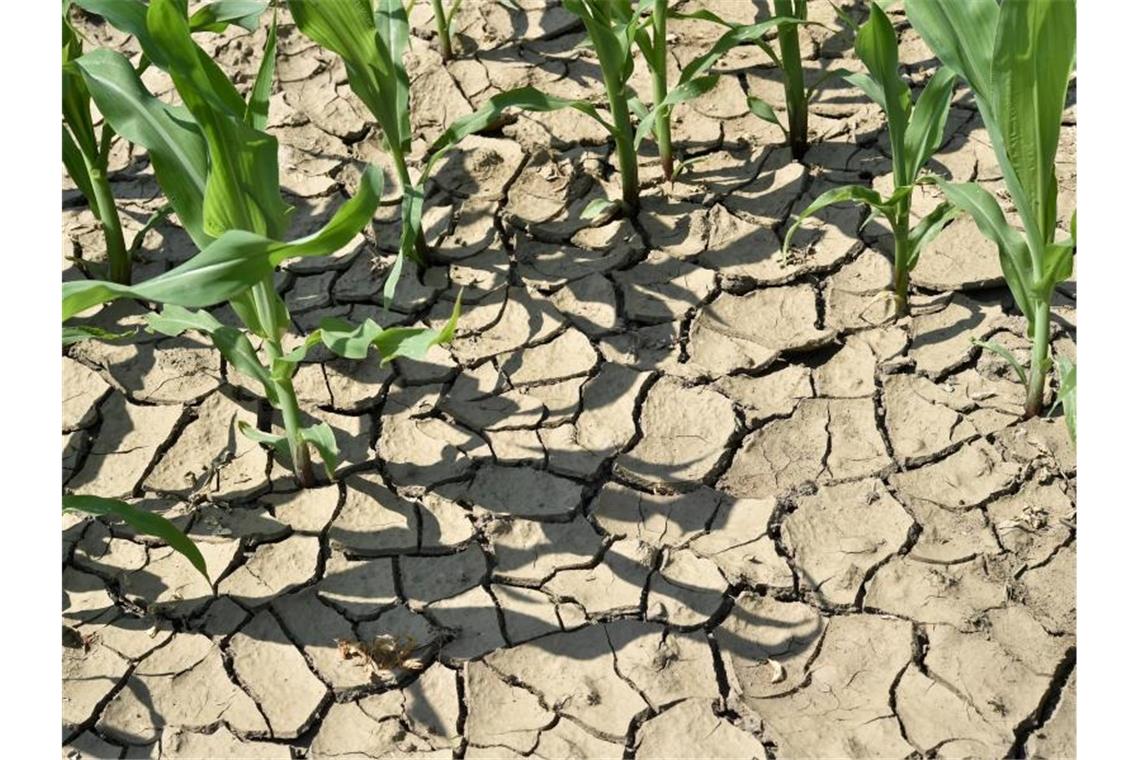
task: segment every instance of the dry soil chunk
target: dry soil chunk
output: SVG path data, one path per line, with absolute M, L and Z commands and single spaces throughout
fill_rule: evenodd
M 991 301 L 981 301 L 959 294 L 954 294 L 943 309 L 915 316 L 912 321 L 910 355 L 914 358 L 916 369 L 920 372 L 936 379 L 967 362 L 975 349 L 970 341 L 975 338 L 982 339 L 992 332 L 1003 317 L 999 303 Z
M 329 530 L 329 538 L 333 546 L 354 554 L 377 556 L 384 554 L 414 551 L 418 545 L 418 539 L 414 504 L 400 497 L 385 486 L 380 476 L 371 472 L 345 478 L 346 494 L 344 504 Z
M 106 706 L 97 724 L 100 733 L 115 740 L 134 745 L 156 742 L 165 725 L 177 726 L 187 730 L 203 731 L 223 720 L 234 732 L 267 734 L 270 729 L 250 696 L 229 680 L 220 650 L 207 636 L 178 632 L 167 645 L 153 652 L 137 666 L 127 683 Z
M 136 406 L 128 403 L 125 397 L 119 394 L 112 394 L 101 404 L 99 409 L 103 422 L 82 469 L 68 484 L 78 492 L 96 493 L 107 497 L 124 496 L 130 494 L 154 457 L 157 447 L 169 437 L 182 412 L 179 406 Z
M 707 533 L 696 538 L 690 546 L 697 553 L 712 560 L 730 583 L 789 588 L 793 585 L 793 577 L 785 560 L 777 554 L 774 541 L 769 535 L 769 526 L 776 504 L 775 498 L 734 498 L 725 496 L 722 500 Z
M 870 479 L 851 483 L 822 487 L 814 494 L 796 498 L 797 509 L 785 519 L 782 528 L 784 539 L 794 556 L 804 582 L 829 605 L 847 605 L 853 603 L 868 571 L 890 555 L 902 548 L 913 525 L 910 517 L 879 480 Z
M 662 252 L 654 251 L 642 262 L 630 269 L 617 272 L 613 277 L 622 289 L 625 316 L 637 322 L 649 323 L 668 322 L 680 319 L 691 309 L 703 303 L 715 286 L 715 272 L 673 258 Z
M 559 712 L 577 720 L 593 731 L 614 741 L 621 741 L 634 715 L 645 709 L 646 705 L 641 696 L 618 675 L 614 668 L 614 654 L 603 626 L 594 625 L 571 632 L 554 634 L 508 649 L 495 652 L 486 658 L 487 665 L 503 676 L 514 678 L 530 689 L 542 694 L 546 704 L 559 705 Z M 565 662 L 574 662 L 574 668 L 565 667 Z
M 351 619 L 367 617 L 395 604 L 397 600 L 392 562 L 391 558 L 381 558 L 365 560 L 353 560 L 334 550 L 326 561 L 325 572 L 317 588 L 321 598 Z
M 655 494 L 637 490 L 613 481 L 605 483 L 591 510 L 597 523 L 609 534 L 621 537 L 632 537 L 655 546 L 683 546 L 702 532 L 716 510 L 721 497 L 715 490 L 703 488 L 680 494 Z
M 192 760 L 204 758 L 225 758 L 229 760 L 290 760 L 291 754 L 289 747 L 283 744 L 252 740 L 243 740 L 236 736 L 223 725 L 211 733 L 205 734 L 182 730 L 178 728 L 168 728 L 163 731 L 161 741 L 161 756 L 186 760 Z
M 1037 760 L 1048 758 L 1074 757 L 1076 750 L 1076 677 L 1075 671 L 1069 678 L 1062 690 L 1060 700 L 1046 724 L 1029 737 L 1026 746 L 1027 757 Z
M 1008 751 L 1008 742 L 1000 727 L 990 724 L 986 717 L 949 687 L 930 678 L 912 663 L 904 672 L 896 689 L 896 712 L 911 742 L 925 751 L 949 757 L 997 757 Z
M 769 365 L 784 352 L 809 350 L 823 345 L 834 338 L 834 331 L 817 329 L 816 325 L 817 315 L 814 289 L 807 285 L 759 289 L 742 297 L 724 293 L 699 312 L 690 330 L 692 360 L 716 376 L 740 369 L 761 369 Z
M 119 683 L 128 670 L 129 662 L 112 649 L 96 641 L 90 648 L 82 646 L 63 647 L 63 727 L 65 735 L 93 718 L 105 698 Z
M 1006 584 L 999 578 L 990 577 L 985 561 L 980 559 L 952 565 L 937 565 L 919 561 L 906 557 L 894 558 L 881 568 L 869 583 L 865 602 L 866 608 L 883 611 L 925 623 L 940 623 L 967 628 L 967 622 L 987 610 L 1000 606 L 1006 600 Z
M 413 603 L 425 604 L 454 596 L 478 585 L 486 574 L 486 561 L 479 545 L 472 545 L 463 551 L 453 554 L 438 556 L 404 556 L 399 558 L 401 584 L 405 598 Z
M 507 520 L 495 519 L 484 528 L 494 556 L 494 575 L 497 580 L 526 584 L 539 584 L 560 570 L 587 566 L 602 551 L 601 539 L 584 518 L 578 517 L 566 523 L 539 522 L 521 519 Z
M 235 673 L 246 689 L 254 698 L 269 722 L 274 738 L 295 738 L 310 724 L 326 694 L 326 688 L 309 669 L 303 656 L 287 637 L 269 611 L 262 611 L 233 636 L 229 644 Z
M 791 417 L 771 422 L 746 438 L 722 480 L 725 488 L 734 494 L 761 498 L 776 495 L 809 481 L 843 480 L 877 475 L 891 464 L 877 426 L 873 399 L 806 399 L 797 406 Z
M 216 498 L 236 498 L 250 494 L 266 486 L 267 453 L 261 446 L 238 431 L 239 422 L 256 427 L 257 415 L 253 409 L 235 402 L 222 393 L 213 393 L 198 407 L 196 419 L 184 428 L 174 445 L 168 449 L 150 473 L 145 483 L 146 487 L 161 492 L 185 495 L 200 491 L 212 492 Z
M 883 401 L 886 412 L 886 428 L 896 457 L 901 464 L 907 466 L 927 460 L 946 451 L 958 443 L 977 434 L 975 427 L 954 408 L 955 402 L 951 394 L 925 377 L 908 374 L 898 374 L 887 377 L 884 382 Z
M 698 483 L 712 471 L 724 455 L 736 428 L 736 419 L 730 400 L 707 387 L 689 387 L 667 375 L 651 388 L 642 409 L 641 420 L 642 438 L 631 451 L 618 457 L 615 465 L 622 474 L 648 486 L 665 485 L 689 485 Z
M 1017 476 L 1020 468 L 1003 460 L 997 449 L 985 441 L 975 441 L 940 461 L 892 476 L 892 481 L 904 499 L 921 499 L 949 509 L 963 510 L 979 505 L 1010 485 Z
M 62 430 L 66 432 L 89 426 L 96 420 L 96 403 L 110 388 L 99 374 L 70 358 L 63 357 L 63 409 Z
M 766 756 L 766 748 L 756 737 L 733 725 L 726 719 L 714 714 L 711 701 L 706 699 L 691 699 L 684 701 L 642 724 L 638 733 L 636 754 L 638 758 L 661 760 L 680 757 L 700 757 L 715 748 L 716 757 L 749 760 Z
M 636 612 L 639 608 L 648 577 L 653 567 L 653 549 L 637 539 L 624 539 L 615 542 L 608 548 L 601 563 L 587 569 L 565 570 L 557 574 L 543 586 L 557 597 L 577 603 L 589 617 Z
M 719 694 L 711 650 L 704 631 L 676 632 L 653 623 L 631 620 L 623 620 L 606 624 L 605 629 L 616 658 L 616 669 L 625 678 L 633 683 L 656 710 L 680 700 L 694 698 L 716 698 Z
M 466 724 L 467 739 L 474 745 L 488 747 L 500 746 L 512 749 L 519 753 L 529 753 L 535 745 L 540 731 L 553 723 L 555 715 L 543 707 L 536 696 L 524 688 L 509 685 L 493 670 L 482 662 L 470 662 L 465 667 L 465 679 L 468 714 Z
M 466 492 L 466 498 L 472 506 L 500 515 L 540 519 L 567 517 L 575 511 L 580 503 L 582 487 L 572 481 L 527 467 L 505 467 L 497 465 L 487 465 L 479 469 Z
M 759 701 L 745 697 L 744 701 L 764 716 L 765 727 L 782 751 L 790 757 L 902 757 L 912 753 L 912 747 L 903 737 L 897 720 L 892 719 L 891 697 L 894 681 L 911 660 L 912 632 L 910 623 L 867 615 L 836 616 L 829 624 L 818 655 L 812 665 L 810 682 L 799 690 L 781 697 Z
M 811 369 L 796 365 L 789 365 L 760 376 L 735 375 L 719 378 L 715 383 L 716 387 L 740 406 L 749 425 L 756 425 L 776 416 L 785 417 L 791 414 L 800 400 L 814 396 L 811 378 Z
M 313 536 L 295 535 L 280 542 L 261 545 L 246 559 L 245 563 L 223 580 L 219 587 L 219 593 L 228 595 L 246 605 L 256 605 L 261 604 L 302 585 L 314 578 L 317 572 L 320 550 L 320 538 Z
M 716 563 L 687 549 L 667 551 L 661 566 L 651 579 L 647 601 L 647 617 L 652 620 L 657 620 L 678 626 L 692 626 L 705 623 L 721 606 L 728 585 L 721 574 Z

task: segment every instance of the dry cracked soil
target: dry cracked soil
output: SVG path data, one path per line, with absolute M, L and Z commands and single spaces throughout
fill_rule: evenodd
M 803 164 L 791 161 L 777 130 L 748 111 L 748 93 L 782 104 L 779 79 L 757 49 L 726 55 L 715 90 L 676 109 L 674 141 L 693 163 L 676 183 L 663 183 L 648 140 L 642 156 L 642 212 L 592 227 L 579 214 L 591 200 L 618 192 L 607 136 L 578 113 L 520 114 L 496 132 L 467 138 L 431 181 L 424 225 L 439 262 L 420 274 L 406 270 L 390 313 L 378 299 L 399 235 L 393 193 L 372 226 L 336 257 L 287 263 L 277 280 L 300 334 L 328 316 L 437 326 L 465 289 L 458 338 L 417 361 L 349 363 L 313 352 L 296 377 L 305 414 L 334 428 L 344 459 L 334 483 L 302 492 L 268 451 L 237 434 L 237 422 L 270 424 L 270 409 L 204 339 L 148 336 L 71 346 L 64 362 L 63 474 L 67 489 L 128 499 L 181 525 L 202 548 L 217 593 L 176 553 L 118 524 L 64 517 L 63 624 L 81 636 L 63 648 L 63 752 L 66 757 L 197 758 L 567 758 L 1070 757 L 1075 753 L 1075 454 L 1059 418 L 1020 420 L 1021 387 L 1007 365 L 970 344 L 990 338 L 1026 361 L 1025 323 L 1002 288 L 995 250 L 965 218 L 952 223 L 914 271 L 914 317 L 894 322 L 888 310 L 890 235 L 860 209 L 840 205 L 805 226 L 790 264 L 776 259 L 789 216 L 837 183 L 880 184 L 890 165 L 879 109 L 834 78 L 811 108 L 812 146 Z M 599 98 L 598 69 L 573 18 L 553 0 L 465 1 L 455 22 L 461 55 L 445 67 L 433 49 L 429 4 L 417 4 L 409 57 L 416 150 L 499 91 L 529 83 L 559 96 Z M 389 166 L 369 117 L 348 89 L 342 64 L 298 33 L 283 13 L 276 87 L 269 112 L 297 237 L 319 226 L 353 188 L 366 161 Z M 970 95 L 959 89 L 935 168 L 950 177 L 998 186 L 1001 177 Z M 129 238 L 162 202 L 144 154 L 120 144 L 112 154 L 113 183 Z M 64 279 L 103 255 L 97 223 L 76 192 L 64 185 Z M 243 88 L 251 84 L 265 30 L 202 36 L 202 43 Z M 836 67 L 859 69 L 850 36 L 811 26 L 801 31 L 809 81 Z M 151 277 L 195 252 L 180 228 L 167 223 L 145 233 L 135 276 Z M 671 66 L 681 67 L 712 44 L 718 29 L 693 19 L 672 24 Z M 930 77 L 933 56 L 897 13 L 904 73 L 916 87 Z M 1074 110 L 1061 130 L 1059 218 L 1067 220 L 1075 199 Z M 1075 280 L 1056 297 L 1054 351 L 1075 353 Z M 143 305 L 119 303 L 95 316 L 96 323 L 138 324 Z M 88 18 L 82 26 L 93 42 L 133 51 L 133 42 Z M 742 22 L 756 17 L 752 3 L 717 2 L 717 11 Z M 811 17 L 836 25 L 830 5 L 812 1 Z M 632 84 L 649 99 L 649 78 L 640 60 Z M 152 68 L 147 85 L 168 96 L 172 86 Z M 938 200 L 919 194 L 916 214 Z

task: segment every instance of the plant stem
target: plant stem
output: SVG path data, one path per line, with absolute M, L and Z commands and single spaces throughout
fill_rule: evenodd
M 401 188 L 401 196 L 405 193 L 412 183 L 404 154 L 397 140 L 388 139 L 386 135 L 385 139 L 389 148 L 389 152 L 393 159 Z M 416 230 L 416 236 L 413 251 L 413 261 L 422 266 L 428 262 L 428 252 L 422 226 Z
M 908 292 L 909 288 L 910 228 L 910 194 L 900 200 L 896 219 L 893 225 L 894 241 L 894 291 L 895 313 L 896 318 L 902 318 L 910 314 Z
M 1050 311 L 1048 301 L 1035 301 L 1032 315 L 1034 334 L 1025 412 L 1026 419 L 1037 416 L 1042 412 L 1044 389 L 1050 373 L 1052 363 L 1049 347 Z
M 605 84 L 613 118 L 615 140 L 618 157 L 622 189 L 622 200 L 623 210 L 628 216 L 636 213 L 640 201 L 637 159 L 633 146 L 634 135 L 623 84 L 616 76 L 603 72 Z
M 291 376 L 271 380 L 276 401 L 275 406 L 281 410 L 294 474 L 302 488 L 309 488 L 315 484 L 307 442 L 302 438 L 300 412 Z M 265 336 L 265 349 L 271 373 L 274 362 L 283 356 L 279 335 L 283 330 L 272 304 L 276 295 L 272 274 L 253 287 L 253 296 L 259 324 L 256 331 Z
M 667 0 L 655 0 L 652 17 L 653 31 L 653 45 L 654 59 L 652 67 L 653 73 L 654 105 L 661 103 L 668 94 L 667 73 L 667 55 L 666 38 Z M 664 110 L 656 117 L 656 131 L 661 165 L 666 180 L 672 180 L 674 175 L 673 154 L 671 138 L 670 113 Z
M 807 150 L 807 116 L 806 97 L 799 43 L 799 26 L 783 24 L 777 27 L 777 34 L 784 77 L 785 102 L 787 111 L 789 144 L 794 161 L 802 159 Z M 776 16 L 788 16 L 806 20 L 806 3 L 802 0 L 773 0 L 774 9 Z
M 108 261 L 108 279 L 119 284 L 130 284 L 131 276 L 131 262 L 126 248 L 120 223 L 106 171 L 103 167 L 96 164 L 84 153 L 84 159 L 90 183 L 94 192 L 96 208 L 93 209 L 100 221 L 102 227 Z
M 453 55 L 450 40 L 447 15 L 444 10 L 442 0 L 432 0 L 432 6 L 437 32 L 439 39 L 440 52 L 442 59 L 445 63 L 452 59 Z

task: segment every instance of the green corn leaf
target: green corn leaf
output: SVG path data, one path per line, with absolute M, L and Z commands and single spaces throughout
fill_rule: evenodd
M 400 357 L 421 358 L 432 346 L 449 342 L 453 338 L 461 307 L 461 297 L 456 302 L 447 323 L 438 330 L 423 328 L 399 327 L 382 328 L 370 319 L 356 327 L 342 320 L 331 318 L 323 319 L 320 325 L 321 340 L 328 348 L 339 356 L 350 359 L 364 359 L 371 348 L 375 347 L 383 364 Z
M 238 431 L 247 438 L 257 443 L 271 447 L 282 461 L 289 462 L 291 458 L 291 453 L 287 436 L 262 431 L 244 420 L 237 420 Z
M 300 432 L 302 439 L 315 447 L 323 462 L 328 476 L 332 480 L 339 458 L 339 451 L 332 428 L 325 421 L 308 427 L 301 428 Z
M 84 340 L 93 339 L 111 341 L 136 335 L 137 330 L 133 329 L 121 332 L 114 332 L 91 326 L 80 325 L 78 326 L 64 326 L 62 330 L 62 345 L 65 347 Z
M 409 26 L 405 10 L 400 0 L 378 0 L 374 16 L 376 30 L 386 49 L 391 61 L 391 67 L 394 73 L 394 82 L 393 95 L 399 130 L 398 139 L 403 151 L 410 151 L 411 137 L 409 94 L 409 80 L 402 60 L 409 41 Z
M 1028 390 L 1028 376 L 1024 368 L 1020 365 L 1012 354 L 1007 349 L 1000 345 L 989 341 L 985 341 L 974 338 L 970 340 L 972 344 L 986 350 L 990 351 L 1004 359 L 1014 370 L 1023 386 Z
M 592 118 L 612 133 L 613 128 L 588 101 L 567 99 L 548 95 L 533 87 L 527 86 L 510 90 L 493 96 L 475 112 L 456 119 L 433 143 L 428 150 L 430 165 L 466 136 L 483 130 L 496 123 L 508 108 L 517 108 L 532 112 L 547 112 L 570 108 L 577 110 Z
M 581 218 L 591 220 L 613 210 L 621 204 L 608 198 L 597 198 L 588 203 L 581 213 Z
M 936 176 L 935 181 L 949 200 L 971 215 L 982 234 L 997 244 L 1003 274 L 1018 306 L 1024 315 L 1032 315 L 1032 263 L 1029 248 L 1023 236 L 1007 223 L 998 203 L 986 190 L 974 183 L 950 183 Z
M 919 172 L 942 142 L 951 101 L 958 76 L 950 69 L 941 67 L 928 82 L 916 103 L 905 131 L 904 146 L 908 176 L 907 183 L 913 183 Z
M 141 534 L 153 536 L 165 541 L 169 546 L 182 555 L 209 581 L 205 560 L 193 542 L 172 523 L 164 517 L 139 509 L 119 500 L 90 495 L 64 494 L 62 498 L 62 510 L 79 511 L 98 516 L 121 519 Z
M 816 23 L 785 16 L 776 16 L 757 23 L 748 25 L 732 25 L 713 45 L 706 53 L 694 59 L 682 69 L 679 82 L 683 83 L 699 77 L 705 73 L 725 54 L 732 49 L 743 44 L 760 42 L 765 34 L 781 25 L 796 25 Z
M 937 206 L 909 231 L 908 246 L 909 257 L 906 263 L 908 271 L 912 271 L 917 264 L 920 255 L 925 246 L 932 242 L 944 228 L 948 224 L 960 214 L 961 209 L 948 201 L 944 201 Z
M 63 285 L 63 320 L 67 319 L 93 306 L 122 298 L 131 298 L 193 308 L 207 307 L 236 297 L 271 274 L 275 266 L 290 258 L 329 255 L 341 249 L 371 220 L 379 202 L 382 180 L 378 167 L 370 166 L 362 176 L 357 194 L 342 205 L 326 225 L 314 234 L 286 243 L 242 230 L 231 230 L 215 240 L 190 260 L 163 274 L 134 286 L 125 286 L 103 281 L 91 280 L 68 282 Z
M 268 0 L 215 0 L 197 10 L 189 19 L 189 24 L 193 32 L 206 31 L 222 33 L 227 25 L 233 24 L 249 31 L 256 30 L 261 15 L 269 6 Z
M 883 101 L 880 105 L 884 107 L 888 123 L 896 184 L 908 183 L 911 175 L 907 169 L 904 141 L 911 110 L 910 92 L 898 73 L 898 46 L 893 26 L 884 12 L 879 6 L 872 4 L 870 8 L 870 19 L 859 29 L 855 43 L 855 52 L 868 69 L 870 76 L 882 89 Z
M 675 105 L 698 97 L 710 91 L 715 85 L 719 75 L 708 75 L 689 80 L 671 89 L 668 95 L 642 118 L 636 130 L 633 143 L 633 150 L 636 151 L 644 139 L 651 131 L 659 114 L 663 112 L 669 112 Z
M 145 53 L 148 57 L 155 46 L 146 28 L 146 19 L 147 5 L 141 0 L 72 0 L 73 4 L 89 12 L 100 16 L 118 30 L 136 38 Z
M 761 98 L 752 96 L 747 96 L 747 104 L 750 111 L 757 116 L 762 119 L 778 126 L 786 135 L 787 131 L 781 123 L 772 106 Z
M 893 214 L 898 202 L 905 194 L 910 192 L 910 187 L 899 188 L 887 199 L 883 199 L 879 193 L 867 187 L 859 185 L 849 185 L 831 189 L 821 194 L 799 214 L 785 236 L 782 252 L 786 257 L 792 237 L 806 219 L 823 209 L 836 203 L 852 201 L 860 202 L 888 216 Z
M 248 230 L 276 239 L 283 237 L 288 221 L 289 209 L 280 196 L 276 139 L 245 124 L 246 104 L 218 66 L 191 38 L 187 20 L 178 8 L 176 0 L 152 0 L 147 13 L 148 30 L 162 50 L 162 58 L 153 62 L 169 73 L 180 96 L 193 115 L 206 140 L 210 160 L 203 206 L 203 225 L 207 233 L 215 236 L 229 230 Z
M 263 385 L 270 400 L 275 401 L 276 394 L 270 381 L 269 373 L 261 363 L 254 348 L 245 333 L 238 329 L 221 324 L 216 318 L 204 311 L 191 311 L 180 306 L 166 305 L 160 312 L 148 314 L 146 318 L 148 330 L 172 337 L 179 335 L 188 330 L 198 331 L 209 337 L 228 363 L 242 373 Z
M 67 127 L 62 127 L 62 134 L 63 149 L 62 151 L 64 166 L 78 189 L 87 201 L 90 207 L 94 207 L 96 203 L 94 192 L 87 169 L 87 165 L 81 150 L 76 143 Z
M 1072 239 L 1059 243 L 1047 243 L 1045 251 L 1044 264 L 1041 278 L 1035 283 L 1034 290 L 1036 297 L 1043 301 L 1050 300 L 1051 294 L 1057 283 L 1062 282 L 1072 276 L 1074 247 Z
M 123 298 L 130 298 L 195 308 L 210 306 L 230 299 L 271 274 L 273 270 L 269 255 L 277 244 L 259 235 L 235 229 L 220 237 L 187 262 L 146 282 L 131 286 L 96 280 L 72 281 L 63 284 L 63 319 L 67 319 L 95 305 Z
M 1067 429 L 1071 440 L 1076 443 L 1077 386 L 1076 365 L 1064 356 L 1056 356 L 1056 364 L 1058 379 L 1058 398 L 1056 403 L 1060 403 L 1063 407 Z
M 108 49 L 96 49 L 75 61 L 100 112 L 115 131 L 129 141 L 146 148 L 157 179 L 183 227 L 201 250 L 213 240 L 203 229 L 203 200 L 206 191 L 208 162 L 206 143 L 185 107 L 169 105 L 148 93 L 131 63 L 119 53 Z
M 149 331 L 156 332 L 169 337 L 175 337 L 189 330 L 195 330 L 208 335 L 223 327 L 222 323 L 206 311 L 197 310 L 193 311 L 180 306 L 166 304 L 160 312 L 150 312 L 146 316 L 147 327 Z
M 854 72 L 844 69 L 837 69 L 834 74 L 852 85 L 858 88 L 871 100 L 885 112 L 887 111 L 887 102 L 883 88 L 880 83 L 867 74 L 860 72 Z
M 271 94 L 275 69 L 275 63 L 277 47 L 277 20 L 275 14 L 269 30 L 262 58 L 254 84 L 249 93 L 245 114 L 245 122 L 255 130 L 264 131 L 267 126 L 269 102 Z
M 400 148 L 403 118 L 397 105 L 401 102 L 398 92 L 399 75 L 396 67 L 403 68 L 393 57 L 377 28 L 377 21 L 369 0 L 339 0 L 335 2 L 320 0 L 287 0 L 294 23 L 303 34 L 344 59 L 350 87 L 377 120 L 388 142 Z
M 1026 196 L 1029 208 L 1018 207 L 1027 228 L 1032 224 L 1039 230 L 1044 243 L 1051 242 L 1056 221 L 1056 183 L 1054 165 L 1062 114 L 1075 53 L 1076 33 L 1076 13 L 1074 0 L 1022 0 L 1003 3 L 999 12 L 991 78 L 993 106 L 998 126 L 1003 135 L 1009 161 Z
M 907 18 L 941 62 L 963 78 L 969 85 L 986 122 L 991 102 L 990 74 L 992 67 L 999 9 L 996 0 L 906 0 L 905 9 Z

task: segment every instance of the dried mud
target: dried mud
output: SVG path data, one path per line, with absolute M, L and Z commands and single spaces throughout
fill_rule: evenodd
M 617 192 L 606 136 L 576 114 L 520 114 L 496 133 L 467 139 L 431 180 L 424 225 L 440 261 L 421 275 L 406 274 L 392 313 L 376 304 L 398 237 L 393 204 L 341 255 L 286 265 L 278 281 L 300 331 L 329 315 L 407 324 L 441 324 L 464 286 L 459 335 L 451 346 L 385 368 L 313 354 L 296 378 L 305 414 L 334 427 L 344 456 L 336 483 L 299 493 L 284 466 L 236 432 L 237 422 L 267 422 L 271 411 L 209 345 L 194 337 L 78 344 L 64 358 L 63 470 L 66 488 L 125 498 L 176 521 L 201 545 L 218 594 L 176 553 L 118 524 L 64 517 L 63 620 L 85 643 L 63 649 L 65 757 L 539 757 L 1070 757 L 1075 753 L 1075 456 L 1061 419 L 1019 420 L 1020 387 L 1008 367 L 969 342 L 988 337 L 1027 359 L 1024 323 L 999 283 L 995 250 L 966 223 L 952 224 L 915 270 L 914 317 L 893 322 L 888 310 L 890 236 L 860 210 L 839 206 L 804 226 L 791 264 L 776 260 L 788 217 L 828 187 L 887 174 L 885 129 L 877 107 L 833 79 L 811 111 L 812 146 L 804 167 L 791 161 L 774 128 L 748 113 L 746 93 L 782 102 L 777 76 L 747 48 L 725 57 L 717 90 L 677 109 L 674 142 L 694 163 L 678 182 L 662 183 L 649 143 L 642 158 L 644 207 L 636 218 L 590 227 L 579 212 L 592 199 Z M 435 52 L 427 3 L 417 3 L 409 60 L 417 147 L 501 90 L 530 83 L 558 96 L 599 98 L 598 69 L 573 18 L 551 0 L 465 1 L 456 21 L 460 58 L 444 67 Z M 282 176 L 298 236 L 328 218 L 368 160 L 387 165 L 368 117 L 347 88 L 343 66 L 298 33 L 284 14 L 270 128 L 280 141 Z M 979 116 L 960 91 L 937 167 L 959 180 L 1000 180 Z M 129 236 L 161 202 L 143 154 L 116 148 L 113 182 Z M 75 191 L 64 189 L 65 280 L 102 255 L 97 225 Z M 247 88 L 265 32 L 202 36 L 208 51 Z M 137 276 L 158 274 L 194 253 L 184 234 L 168 223 L 146 233 Z M 856 67 L 849 37 L 810 27 L 802 31 L 809 79 L 837 66 Z M 671 62 L 681 68 L 718 35 L 705 21 L 676 21 Z M 898 14 L 905 74 L 918 85 L 928 77 L 933 57 Z M 1075 332 L 1075 282 L 1056 308 L 1055 350 L 1071 354 Z M 1063 126 L 1059 207 L 1073 207 L 1073 117 Z M 375 665 L 338 642 L 389 642 Z M 142 306 L 122 303 L 95 318 L 137 324 Z M 108 27 L 86 24 L 93 39 L 133 49 Z M 811 17 L 834 24 L 829 4 L 811 2 Z M 161 93 L 172 89 L 152 68 L 147 82 Z M 649 80 L 640 62 L 633 84 L 648 95 Z M 745 2 L 718 9 L 751 20 Z

